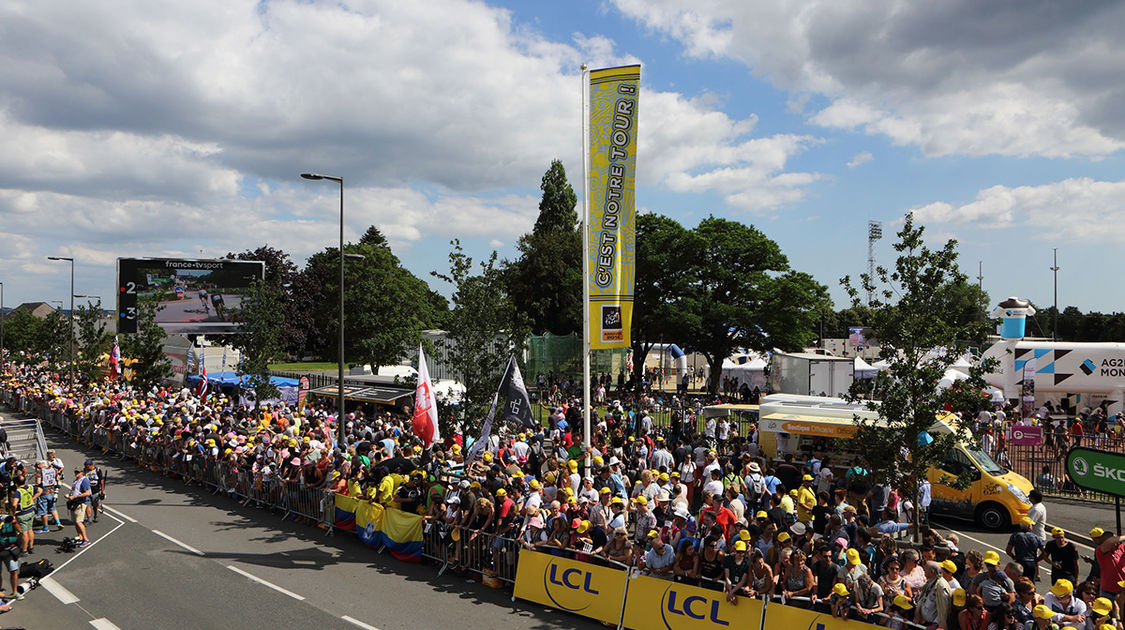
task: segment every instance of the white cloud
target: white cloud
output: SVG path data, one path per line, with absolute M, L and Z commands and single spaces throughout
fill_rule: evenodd
M 731 58 L 778 85 L 799 95 L 791 107 L 802 110 L 808 91 L 828 97 L 830 104 L 812 116 L 814 124 L 887 136 L 894 144 L 919 146 L 926 155 L 1103 156 L 1125 147 L 1125 110 L 1118 106 L 1125 92 L 1116 78 L 1125 73 L 1125 56 L 1120 54 L 1120 34 L 1125 28 L 1125 4 L 984 3 L 961 0 L 935 3 L 865 0 L 843 3 L 821 0 L 784 4 L 767 0 L 613 0 L 618 9 L 651 28 L 680 40 L 689 56 Z
M 847 164 L 848 168 L 853 168 L 871 161 L 873 160 L 873 156 L 870 152 L 864 151 L 856 154 Z
M 1012 187 L 996 186 L 981 190 L 973 201 L 961 204 L 935 202 L 911 209 L 916 220 L 925 224 L 942 224 L 972 229 L 1025 228 L 1036 238 L 1060 241 L 1125 243 L 1125 181 L 1114 182 L 1098 181 L 1088 178 L 1073 178 L 1045 185 Z

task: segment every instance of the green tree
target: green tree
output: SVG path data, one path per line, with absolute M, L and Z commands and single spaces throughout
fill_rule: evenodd
M 421 330 L 430 328 L 445 315 L 436 311 L 441 300 L 436 300 L 426 283 L 401 266 L 378 229 L 372 225 L 358 243 L 345 245 L 345 255 L 361 255 L 362 259 L 345 260 L 345 360 L 354 364 L 370 364 L 374 370 L 383 365 L 393 365 L 403 358 L 404 352 L 418 341 Z M 338 341 L 339 251 L 335 248 L 329 248 L 312 256 L 306 268 L 309 277 L 319 282 L 322 289 L 319 299 L 314 306 L 314 319 L 318 334 L 324 341 L 328 357 L 336 357 Z
M 876 296 L 870 305 L 871 325 L 880 344 L 880 358 L 888 363 L 874 395 L 881 403 L 868 402 L 869 408 L 879 413 L 878 421 L 856 418 L 858 429 L 851 444 L 868 470 L 873 481 L 891 486 L 918 505 L 918 484 L 933 466 L 938 465 L 957 441 L 970 438 L 961 424 L 934 426 L 946 403 L 959 410 L 981 405 L 980 391 L 984 386 L 983 375 L 990 365 L 973 368 L 969 381 L 956 388 L 938 391 L 938 381 L 966 349 L 966 340 L 980 336 L 984 321 L 966 321 L 963 313 L 948 308 L 950 295 L 958 293 L 966 280 L 957 265 L 956 240 L 949 240 L 941 249 L 933 250 L 923 244 L 923 227 L 914 225 L 912 215 L 908 215 L 894 248 L 898 253 L 893 269 L 878 267 L 874 277 L 864 274 L 858 287 L 846 276 L 841 281 L 856 308 L 867 291 Z M 918 533 L 917 511 L 914 532 Z
M 155 321 L 157 306 L 156 302 L 139 300 L 137 306 L 137 332 L 124 336 L 121 345 L 122 358 L 135 360 L 131 367 L 134 372 L 133 382 L 143 387 L 149 387 L 158 383 L 172 375 L 171 365 L 164 351 L 165 331 Z
M 507 291 L 518 309 L 527 314 L 530 319 L 532 331 L 537 334 L 547 332 L 563 335 L 580 331 L 582 319 L 582 237 L 576 209 L 577 198 L 566 178 L 565 170 L 560 160 L 554 160 L 541 180 L 542 197 L 539 207 L 539 214 L 532 232 L 521 237 L 517 245 L 519 258 L 507 264 L 505 272 Z
M 101 380 L 105 373 L 102 357 L 111 351 L 113 340 L 102 320 L 102 308 L 100 297 L 96 303 L 88 303 L 84 306 L 78 306 L 76 310 L 76 333 L 78 354 L 75 368 L 78 375 L 83 381 L 94 382 Z
M 634 382 L 640 383 L 646 357 L 656 343 L 683 339 L 688 328 L 689 319 L 681 300 L 690 287 L 686 255 L 690 246 L 691 233 L 672 218 L 652 213 L 637 215 L 636 226 L 636 250 L 634 303 L 631 334 L 632 343 Z
M 476 435 L 480 422 L 484 419 L 508 361 L 509 355 L 522 351 L 528 335 L 526 316 L 517 309 L 506 291 L 503 275 L 497 264 L 497 254 L 493 251 L 488 260 L 479 263 L 479 271 L 474 273 L 473 259 L 465 254 L 458 240 L 453 240 L 449 257 L 450 269 L 448 274 L 433 272 L 434 276 L 452 285 L 452 308 L 447 325 L 448 335 L 442 344 L 454 372 L 466 389 L 461 405 L 464 416 L 463 432 Z M 447 421 L 448 417 L 441 413 L 439 422 Z M 449 431 L 452 427 L 441 426 L 442 432 Z
M 268 278 L 253 282 L 235 318 L 241 325 L 241 332 L 229 338 L 229 343 L 240 351 L 242 360 L 237 371 L 246 384 L 254 393 L 256 408 L 260 400 L 278 397 L 280 393 L 270 380 L 269 365 L 283 355 L 282 332 L 285 323 L 283 289 L 275 284 L 271 284 Z
M 11 353 L 23 352 L 37 354 L 47 351 L 41 343 L 48 337 L 44 330 L 46 323 L 46 319 L 36 317 L 27 310 L 21 309 L 12 312 L 5 317 L 5 345 Z
M 688 285 L 680 302 L 687 322 L 684 339 L 688 349 L 702 353 L 710 365 L 709 391 L 718 391 L 722 362 L 738 347 L 764 352 L 777 348 L 784 350 L 798 350 L 816 338 L 820 314 L 830 304 L 826 288 L 805 273 L 792 270 L 777 244 L 753 227 L 722 218 L 707 217 L 691 233 L 691 237 L 685 245 L 685 261 Z
M 266 244 L 253 250 L 247 250 L 237 254 L 227 253 L 227 259 L 262 261 L 265 267 L 264 279 L 270 289 L 278 294 L 280 300 L 279 304 L 283 317 L 279 336 L 283 349 L 296 355 L 303 356 L 309 341 L 309 332 L 313 327 L 312 310 L 305 301 L 293 299 L 292 293 L 307 286 L 296 281 L 300 274 L 297 267 L 286 252 Z

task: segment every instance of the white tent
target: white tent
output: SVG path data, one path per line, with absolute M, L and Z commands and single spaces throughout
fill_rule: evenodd
M 730 358 L 724 359 L 722 367 L 722 378 L 733 378 L 738 389 L 745 383 L 751 391 L 756 387 L 763 392 L 767 389 L 766 384 L 765 369 L 768 361 L 758 355 L 744 355 L 734 359 Z M 740 364 L 738 360 L 744 361 Z
M 879 370 L 880 369 L 869 364 L 862 357 L 856 357 L 854 360 L 854 372 L 855 378 L 866 379 L 875 377 Z

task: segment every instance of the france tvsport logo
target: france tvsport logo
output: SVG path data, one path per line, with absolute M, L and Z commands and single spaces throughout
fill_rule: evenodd
M 622 311 L 622 306 L 619 304 L 600 304 L 601 312 L 601 342 L 619 342 L 624 340 L 624 325 Z

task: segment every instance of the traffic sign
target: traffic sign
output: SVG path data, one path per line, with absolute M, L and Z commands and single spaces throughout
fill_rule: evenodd
M 1125 497 L 1125 454 L 1083 447 L 1074 447 L 1069 450 L 1066 460 L 1066 470 L 1071 482 L 1083 489 L 1100 492 L 1118 497 Z

